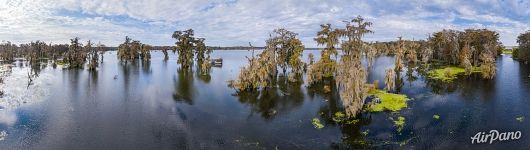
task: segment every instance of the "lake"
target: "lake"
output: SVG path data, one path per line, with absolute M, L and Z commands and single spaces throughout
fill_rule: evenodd
M 499 56 L 497 60 L 497 76 L 492 80 L 485 80 L 476 76 L 462 77 L 451 83 L 444 83 L 428 80 L 418 71 L 404 69 L 400 75 L 403 79 L 398 90 L 410 98 L 407 108 L 397 112 L 362 113 L 357 124 L 337 124 L 332 120 L 333 113 L 343 110 L 337 92 L 325 93 L 319 87 L 309 87 L 305 84 L 280 85 L 262 93 L 249 93 L 237 94 L 235 90 L 227 86 L 227 81 L 238 77 L 240 68 L 248 64 L 245 57 L 252 55 L 249 50 L 213 51 L 212 58 L 223 58 L 223 67 L 213 67 L 210 76 L 199 75 L 195 72 L 180 71 L 174 54 L 170 54 L 170 60 L 164 61 L 161 51 L 153 51 L 150 63 L 141 62 L 122 64 L 117 60 L 115 51 L 106 53 L 103 62 L 95 73 L 84 70 L 64 70 L 60 67 L 54 68 L 50 65 L 36 69 L 38 75 L 29 87 L 27 76 L 30 69 L 25 63 L 16 62 L 11 74 L 0 87 L 7 93 L 0 100 L 0 129 L 5 135 L 0 142 L 0 149 L 207 149 L 355 149 L 368 148 L 391 149 L 520 149 L 530 145 L 530 66 L 512 60 L 510 55 Z M 488 132 L 492 130 L 508 132 L 522 131 L 522 136 L 519 140 L 499 141 L 489 144 L 471 144 L 471 137 L 480 132 Z M 386 69 L 395 66 L 393 57 L 382 56 L 377 58 L 369 73 L 369 82 L 379 80 L 382 89 Z M 405 127 L 399 132 L 391 118 L 406 117 Z M 320 119 L 325 126 L 321 129 L 316 129 L 311 122 L 314 117 Z M 306 62 L 309 53 L 313 53 L 318 61 L 321 51 L 309 50 L 303 52 Z M 439 115 L 440 119 L 434 119 L 433 115 Z

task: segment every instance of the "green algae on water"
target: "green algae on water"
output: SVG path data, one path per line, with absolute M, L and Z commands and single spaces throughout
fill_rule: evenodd
M 454 66 L 446 66 L 448 67 L 444 67 L 436 69 L 430 70 L 427 75 L 427 77 L 431 79 L 440 80 L 446 82 L 451 82 L 457 79 L 458 75 L 465 74 L 465 68 Z M 473 67 L 472 69 L 472 73 L 477 73 L 481 72 L 479 67 Z
M 397 131 L 400 132 L 401 132 L 401 131 L 405 125 L 405 118 L 401 116 L 400 116 L 396 119 L 398 120 L 394 120 L 393 118 L 389 118 L 395 123 L 393 124 L 397 127 Z
M 312 123 L 316 129 L 320 129 L 325 127 L 324 126 L 320 121 L 318 118 L 313 118 L 312 121 Z
M 400 94 L 389 93 L 382 90 L 375 90 L 370 92 L 369 91 L 369 95 L 377 97 L 380 101 L 380 103 L 369 104 L 367 107 L 367 111 L 372 112 L 379 112 L 387 110 L 392 111 L 398 111 L 402 109 L 403 108 L 407 107 L 407 101 L 409 100 L 406 95 Z

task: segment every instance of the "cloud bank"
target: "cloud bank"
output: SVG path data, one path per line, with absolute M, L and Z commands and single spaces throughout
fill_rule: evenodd
M 313 40 L 320 24 L 330 23 L 335 27 L 344 27 L 343 20 L 348 20 L 359 15 L 374 23 L 372 29 L 374 33 L 365 37 L 367 41 L 384 41 L 395 40 L 399 35 L 407 39 L 424 39 L 431 33 L 445 28 L 462 30 L 468 28 L 485 28 L 497 31 L 500 35 L 501 42 L 508 46 L 516 45 L 516 38 L 519 33 L 529 30 L 530 18 L 530 2 L 515 0 L 471 0 L 467 1 L 445 0 L 424 1 L 420 0 L 359 0 L 355 1 L 345 0 L 272 0 L 268 1 L 242 0 L 209 1 L 201 0 L 194 1 L 184 0 L 160 0 L 156 1 L 148 0 L 86 0 L 82 1 L 72 0 L 0 0 L 0 40 L 7 40 L 17 43 L 21 43 L 39 40 L 57 43 L 68 43 L 70 38 L 79 37 L 84 40 L 100 41 L 106 45 L 115 46 L 122 42 L 126 35 L 153 45 L 174 45 L 174 40 L 170 38 L 173 31 L 194 28 L 196 36 L 206 38 L 206 44 L 212 46 L 230 46 L 247 45 L 249 41 L 256 45 L 264 45 L 265 40 L 273 29 L 281 27 L 296 32 L 307 47 L 318 47 Z

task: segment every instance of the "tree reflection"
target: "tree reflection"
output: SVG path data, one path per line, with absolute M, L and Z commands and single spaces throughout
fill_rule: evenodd
M 355 123 L 343 123 L 334 121 L 335 114 L 339 112 L 342 113 L 343 107 L 338 93 L 336 87 L 334 80 L 325 80 L 321 83 L 314 84 L 308 87 L 308 95 L 313 98 L 314 97 L 322 97 L 326 102 L 320 107 L 317 115 L 321 117 L 323 122 L 326 126 L 337 126 L 340 130 L 342 134 L 341 142 L 331 143 L 330 147 L 333 149 L 361 149 L 370 148 L 370 141 L 368 141 L 365 134 L 369 132 L 362 131 L 362 127 L 371 124 L 371 116 L 367 113 L 362 113 L 358 115 L 353 119 L 359 120 Z M 324 90 L 323 86 L 330 86 L 331 91 Z
M 186 103 L 190 105 L 193 105 L 193 95 L 194 91 L 193 82 L 193 73 L 191 69 L 178 69 L 177 73 L 179 74 L 175 75 L 173 79 L 174 83 L 175 91 L 173 94 L 173 99 L 178 102 L 182 102 Z
M 396 71 L 395 85 L 396 91 L 397 93 L 401 92 L 402 88 L 404 85 L 404 81 L 400 71 Z
M 416 69 L 416 64 L 410 63 L 408 63 L 407 68 L 406 75 L 407 79 L 406 79 L 409 84 L 410 87 L 413 84 L 411 83 L 415 81 L 419 78 L 414 74 L 414 72 L 417 68 Z
M 149 61 L 142 61 L 142 70 L 144 74 L 150 74 L 152 73 L 151 66 L 151 62 Z
M 33 84 L 33 80 L 36 78 L 38 78 L 41 71 L 47 67 L 46 63 L 42 63 L 41 61 L 37 61 L 39 62 L 30 63 L 28 73 L 28 82 L 27 86 L 29 89 L 29 86 Z
M 257 113 L 266 120 L 271 120 L 278 114 L 292 110 L 297 107 L 301 106 L 305 98 L 301 86 L 303 82 L 299 80 L 298 82 L 290 82 L 286 76 L 281 75 L 277 77 L 279 79 L 274 81 L 273 85 L 277 86 L 272 86 L 259 90 L 249 91 L 251 90 L 245 90 L 235 93 L 234 96 L 237 96 L 242 104 L 248 104 L 251 108 L 252 114 Z M 302 79 L 301 75 L 294 78 Z
M 195 73 L 198 79 L 206 83 L 210 83 L 211 79 L 211 77 L 210 73 L 206 73 L 199 71 L 195 71 Z M 198 67 L 197 66 L 197 70 L 199 70 L 202 68 Z

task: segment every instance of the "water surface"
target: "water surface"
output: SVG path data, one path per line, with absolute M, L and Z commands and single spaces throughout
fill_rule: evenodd
M 240 67 L 247 65 L 246 56 L 251 56 L 251 51 L 213 51 L 213 58 L 223 57 L 224 61 L 223 67 L 214 67 L 209 77 L 192 72 L 181 71 L 174 55 L 164 62 L 162 52 L 153 52 L 151 63 L 119 63 L 114 52 L 107 53 L 97 72 L 89 72 L 85 70 L 66 70 L 49 66 L 36 69 L 39 74 L 28 87 L 27 73 L 31 69 L 23 63 L 17 63 L 3 88 L 8 94 L 0 100 L 0 130 L 8 134 L 0 143 L 0 149 L 275 149 L 346 149 L 350 148 L 417 149 L 523 149 L 530 144 L 530 99 L 530 67 L 512 60 L 510 55 L 499 56 L 497 60 L 497 76 L 492 80 L 486 80 L 475 77 L 463 77 L 453 83 L 447 84 L 427 80 L 415 69 L 401 72 L 400 92 L 410 97 L 409 107 L 398 112 L 362 113 L 358 123 L 353 125 L 336 124 L 332 119 L 334 113 L 342 109 L 337 93 L 324 93 L 321 87 L 309 87 L 304 83 L 284 84 L 265 92 L 237 94 L 235 90 L 227 87 L 227 81 L 238 77 Z M 470 138 L 478 132 L 493 130 L 505 131 L 522 131 L 522 138 L 518 140 L 498 142 L 491 144 L 471 144 Z M 393 68 L 393 57 L 378 57 L 370 70 L 369 81 L 383 81 L 385 68 Z M 400 116 L 406 117 L 406 126 L 399 133 L 391 119 Z M 312 118 L 319 118 L 326 126 L 322 129 L 315 129 L 311 123 Z M 318 60 L 319 51 L 304 51 L 304 60 L 312 52 Z M 515 119 L 520 116 L 527 118 L 521 122 Z M 441 116 L 439 120 L 433 119 L 434 114 Z

